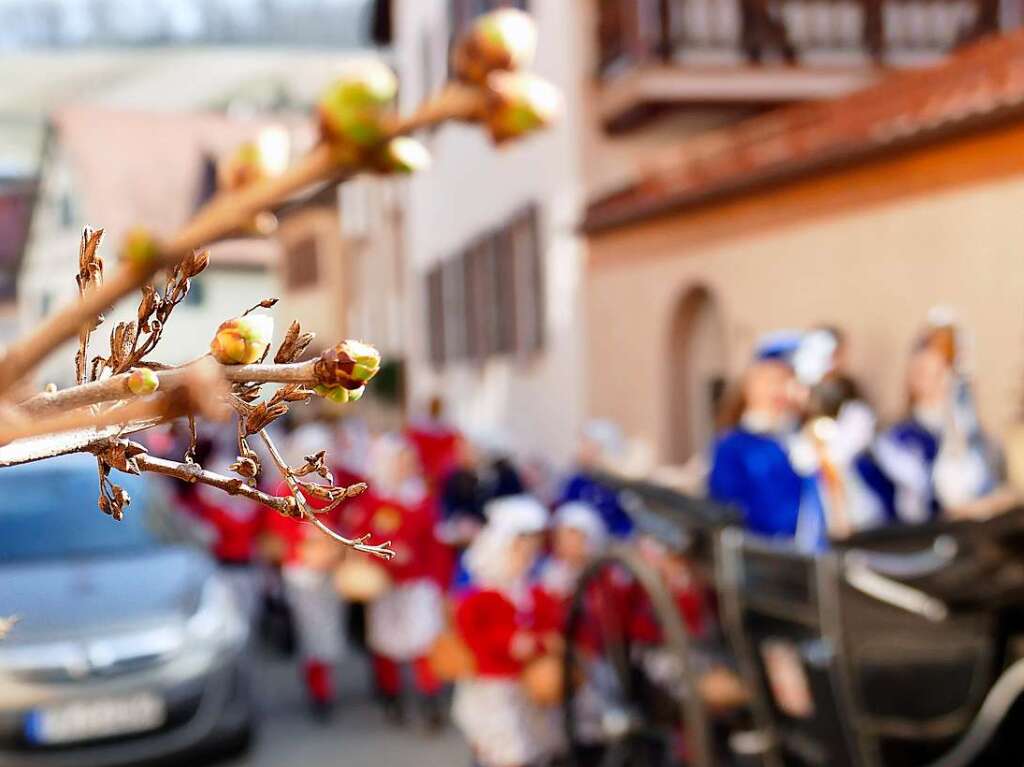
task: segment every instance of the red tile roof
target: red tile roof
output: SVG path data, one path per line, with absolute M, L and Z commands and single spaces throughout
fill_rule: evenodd
M 891 74 L 874 85 L 840 98 L 785 108 L 686 140 L 678 150 L 679 157 L 636 183 L 590 204 L 583 227 L 586 232 L 600 231 L 694 205 L 753 190 L 815 172 L 867 159 L 878 154 L 941 138 L 1006 120 L 1024 118 L 1024 30 L 1012 34 L 989 38 L 963 50 L 934 68 Z

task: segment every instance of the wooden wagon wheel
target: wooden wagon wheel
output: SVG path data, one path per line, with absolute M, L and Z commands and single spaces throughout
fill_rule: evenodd
M 697 767 L 710 767 L 712 763 L 708 715 L 696 690 L 690 644 L 679 610 L 658 575 L 633 552 L 623 548 L 600 559 L 584 572 L 573 598 L 567 623 L 564 683 L 564 725 L 573 767 L 662 767 L 681 764 Z

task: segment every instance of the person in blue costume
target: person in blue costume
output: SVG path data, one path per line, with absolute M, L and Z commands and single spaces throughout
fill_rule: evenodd
M 742 389 L 743 405 L 739 423 L 719 437 L 714 445 L 708 495 L 715 501 L 735 507 L 742 513 L 748 531 L 764 536 L 794 539 L 812 549 L 822 548 L 827 537 L 825 514 L 814 471 L 799 471 L 793 462 L 791 446 L 798 435 L 801 387 L 794 370 L 804 337 L 799 333 L 781 332 L 764 337 L 755 351 L 754 360 L 745 372 Z
M 632 531 L 633 523 L 620 504 L 617 492 L 604 484 L 594 474 L 603 466 L 614 465 L 615 461 L 625 453 L 626 445 L 624 437 L 618 427 L 610 421 L 594 420 L 586 425 L 581 436 L 576 458 L 576 466 L 566 481 L 555 503 L 555 507 L 574 502 L 584 503 L 597 510 L 610 534 L 617 538 L 627 537 Z
M 862 503 L 868 505 L 879 524 L 922 523 L 965 510 L 995 489 L 997 476 L 993 452 L 979 425 L 968 380 L 963 370 L 963 334 L 946 314 L 933 312 L 929 324 L 913 346 L 907 375 L 908 414 L 880 435 L 856 461 L 856 477 L 866 492 L 862 493 Z

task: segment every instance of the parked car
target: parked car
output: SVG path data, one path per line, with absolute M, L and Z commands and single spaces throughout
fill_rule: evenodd
M 89 456 L 71 456 L 0 471 L 0 617 L 16 615 L 17 621 L 0 644 L 0 767 L 28 765 L 86 765 L 94 767 L 144 763 L 208 749 L 236 752 L 246 749 L 254 732 L 253 706 L 246 680 L 245 651 L 249 630 L 232 592 L 209 557 L 190 542 L 179 517 L 161 502 L 162 492 L 147 479 L 114 473 L 133 499 L 120 523 L 98 511 L 96 461 Z

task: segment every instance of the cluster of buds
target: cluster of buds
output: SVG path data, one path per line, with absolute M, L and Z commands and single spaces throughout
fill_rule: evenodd
M 341 404 L 356 401 L 361 398 L 367 383 L 379 372 L 381 359 L 378 350 L 372 346 L 356 340 L 348 340 L 322 352 L 314 367 L 314 373 L 317 383 L 314 390 L 326 399 Z
M 249 314 L 223 322 L 219 327 L 210 345 L 210 353 L 219 363 L 227 365 L 240 365 L 256 363 L 263 359 L 272 341 L 274 324 L 273 316 L 261 314 Z
M 495 142 L 500 143 L 519 138 L 550 125 L 558 116 L 562 107 L 560 94 L 552 84 L 525 70 L 533 64 L 537 43 L 537 32 L 530 15 L 516 9 L 506 8 L 481 16 L 453 51 L 453 68 L 459 79 L 482 89 L 487 99 L 481 117 Z

